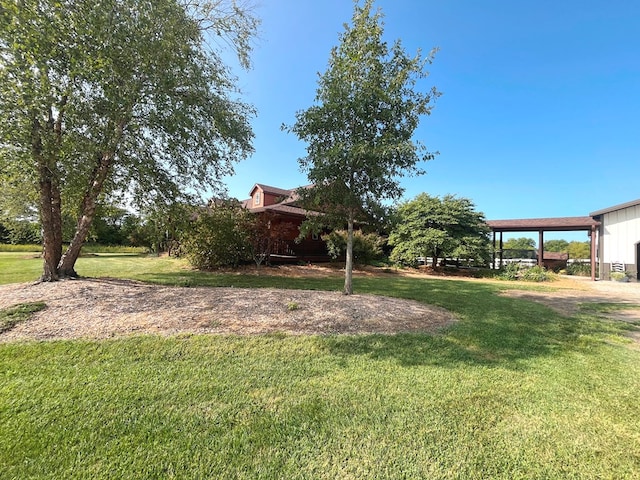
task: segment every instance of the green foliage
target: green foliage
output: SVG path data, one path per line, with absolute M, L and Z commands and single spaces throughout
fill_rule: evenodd
M 42 302 L 35 302 L 33 303 L 28 303 L 22 304 L 6 309 L 0 310 L 0 334 L 10 330 L 20 323 L 28 320 L 32 314 L 41 310 L 47 306 Z
M 482 213 L 475 210 L 475 206 L 469 199 L 448 195 L 441 198 L 422 193 L 412 200 L 404 203 L 397 210 L 398 221 L 389 238 L 389 244 L 394 247 L 389 259 L 397 263 L 408 265 L 415 265 L 419 257 L 432 257 L 435 267 L 438 258 L 460 258 L 484 265 L 489 261 L 490 255 L 488 234 L 489 230 Z
M 566 273 L 567 275 L 584 276 L 591 276 L 591 264 L 587 263 L 572 262 L 567 264 Z
M 568 252 L 569 243 L 565 240 L 559 239 L 561 240 L 549 240 L 544 242 L 543 247 L 544 251 L 553 252 Z
M 132 199 L 141 205 L 183 197 L 182 191 L 209 192 L 221 189 L 220 177 L 233 171 L 233 163 L 251 153 L 252 134 L 249 121 L 254 109 L 239 100 L 235 80 L 224 60 L 220 46 L 229 45 L 235 49 L 243 66 L 248 66 L 248 55 L 258 22 L 244 6 L 234 1 L 194 2 L 179 0 L 160 0 L 149 2 L 130 0 L 23 1 L 0 0 L 0 56 L 3 62 L 0 71 L 0 186 L 6 186 L 28 205 L 38 202 L 45 242 L 45 261 L 52 280 L 56 270 L 70 271 L 94 218 L 96 205 L 110 197 Z M 68 256 L 62 257 L 61 217 L 66 212 L 79 219 Z
M 618 281 L 628 281 L 629 276 L 628 272 L 624 272 L 612 271 L 611 273 L 610 271 L 610 276 L 611 280 Z
M 0 226 L 2 230 L 2 238 L 0 238 L 0 243 L 6 243 L 15 245 L 24 244 L 35 244 L 41 242 L 40 226 L 38 222 L 29 220 L 13 220 L 5 219 Z
M 519 263 L 513 262 L 508 264 L 502 268 L 497 278 L 504 280 L 513 281 L 518 280 L 520 275 L 521 267 Z
M 253 215 L 234 201 L 229 201 L 211 207 L 198 213 L 192 221 L 192 227 L 185 234 L 181 247 L 189 262 L 195 267 L 201 269 L 209 269 L 228 266 L 235 266 L 251 260 L 251 249 L 249 231 Z
M 591 243 L 588 241 L 584 242 L 570 241 L 566 251 L 569 253 L 569 258 L 576 259 L 591 259 Z
M 353 237 L 353 258 L 356 263 L 367 264 L 372 261 L 382 258 L 383 254 L 383 248 L 386 243 L 385 238 L 376 233 L 364 233 L 359 230 L 355 230 Z M 326 242 L 329 255 L 334 259 L 344 256 L 346 252 L 347 240 L 347 232 L 343 230 L 335 230 L 327 234 L 322 235 L 322 240 Z
M 553 281 L 556 277 L 550 272 L 545 269 L 545 268 L 538 265 L 531 267 L 514 262 L 506 265 L 497 277 L 503 280 L 520 280 L 532 282 L 540 282 Z
M 340 44 L 331 51 L 328 70 L 319 77 L 315 105 L 296 113 L 296 121 L 291 127 L 282 126 L 307 144 L 307 155 L 299 160 L 301 169 L 306 172 L 312 186 L 298 190 L 302 204 L 309 209 L 324 213 L 321 217 L 316 217 L 311 221 L 335 228 L 345 228 L 350 232 L 357 220 L 371 224 L 381 213 L 381 200 L 401 198 L 402 190 L 398 177 L 422 173 L 416 164 L 434 158 L 420 142 L 414 141 L 412 137 L 421 117 L 431 113 L 431 102 L 440 94 L 433 88 L 424 92 L 418 82 L 427 76 L 426 66 L 432 62 L 434 51 L 424 59 L 419 52 L 414 58 L 407 55 L 398 40 L 390 47 L 383 39 L 383 25 L 381 12 L 373 12 L 373 0 L 366 0 L 362 8 L 356 3 L 351 25 L 345 25 L 345 30 L 340 36 Z M 345 293 L 351 293 L 352 243 L 348 238 L 345 274 Z
M 536 282 L 541 282 L 554 280 L 555 277 L 543 267 L 538 265 L 531 267 L 524 270 L 521 276 L 521 280 Z
M 535 240 L 531 238 L 521 237 L 519 238 L 511 238 L 503 243 L 503 249 L 512 250 L 535 250 L 536 246 Z

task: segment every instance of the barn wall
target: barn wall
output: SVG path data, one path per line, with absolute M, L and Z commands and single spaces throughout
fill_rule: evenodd
M 603 215 L 603 233 L 602 244 L 603 248 L 601 260 L 605 265 L 605 270 L 613 262 L 625 262 L 626 270 L 630 272 L 636 273 L 636 245 L 640 240 L 640 205 L 634 206 L 607 213 Z

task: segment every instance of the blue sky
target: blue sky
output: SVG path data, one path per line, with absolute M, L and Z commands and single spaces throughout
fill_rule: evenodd
M 423 118 L 414 138 L 440 154 L 424 166 L 428 175 L 402 179 L 406 200 L 424 192 L 434 195 L 454 194 L 470 198 L 488 219 L 576 216 L 639 198 L 640 156 L 640 2 L 633 0 L 542 0 L 532 1 L 504 0 L 376 0 L 384 16 L 386 41 L 401 40 L 407 53 L 439 47 L 424 88 L 434 85 L 442 92 L 430 117 Z M 256 42 L 251 72 L 236 71 L 245 100 L 254 105 L 259 113 L 253 121 L 255 155 L 235 166 L 236 174 L 224 180 L 232 197 L 245 198 L 255 182 L 288 189 L 308 183 L 296 160 L 305 154 L 305 144 L 280 129 L 281 123 L 293 124 L 295 112 L 312 106 L 317 86 L 317 74 L 326 71 L 330 50 L 354 12 L 352 0 L 264 0 L 255 10 L 262 21 L 260 37 Z M 587 239 L 574 233 L 551 236 L 547 238 Z

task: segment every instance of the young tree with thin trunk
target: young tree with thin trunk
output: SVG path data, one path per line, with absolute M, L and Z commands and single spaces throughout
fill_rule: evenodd
M 215 39 L 235 47 L 242 65 L 248 67 L 249 42 L 257 27 L 257 20 L 234 0 L 156 0 L 148 3 L 135 0 L 69 0 L 0 0 L 0 184 L 19 180 L 25 192 L 36 191 L 43 234 L 44 281 L 76 276 L 75 264 L 95 216 L 97 205 L 108 197 L 119 197 L 145 205 L 178 199 L 184 191 L 220 190 L 219 177 L 232 171 L 232 163 L 250 154 L 252 134 L 248 121 L 254 110 L 236 98 L 238 93 L 228 68 L 222 61 Z M 64 254 L 62 247 L 62 211 L 74 211 L 77 221 L 74 237 Z
M 353 234 L 357 222 L 371 222 L 383 201 L 399 199 L 403 191 L 399 183 L 399 176 L 422 173 L 417 163 L 434 158 L 421 143 L 411 139 L 421 117 L 430 114 L 432 102 L 439 94 L 434 87 L 420 92 L 418 82 L 427 77 L 426 66 L 432 62 L 435 50 L 424 59 L 419 51 L 414 57 L 408 57 L 398 40 L 390 47 L 383 39 L 383 25 L 380 11 L 373 12 L 373 0 L 366 0 L 362 7 L 356 2 L 351 25 L 347 25 L 339 38 L 340 44 L 332 49 L 327 71 L 319 77 L 315 106 L 296 113 L 296 123 L 285 128 L 307 143 L 307 156 L 299 160 L 301 169 L 307 173 L 312 186 L 298 190 L 302 204 L 309 209 L 325 213 L 322 217 L 314 217 L 311 222 L 337 228 L 347 228 L 347 241 L 344 294 L 352 294 Z

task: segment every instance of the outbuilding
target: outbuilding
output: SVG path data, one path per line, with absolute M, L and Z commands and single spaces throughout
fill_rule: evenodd
M 630 280 L 640 280 L 639 266 L 640 258 L 640 199 L 596 211 L 589 215 L 599 223 L 599 233 L 598 252 L 599 278 L 609 280 L 611 271 L 625 271 Z

